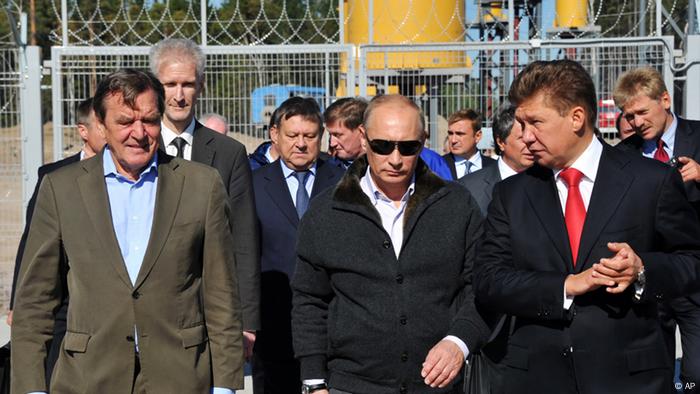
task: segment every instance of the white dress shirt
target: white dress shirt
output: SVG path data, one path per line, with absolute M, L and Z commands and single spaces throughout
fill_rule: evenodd
M 504 161 L 502 157 L 499 157 L 497 161 L 498 168 L 501 179 L 502 180 L 504 180 L 512 176 L 517 174 L 517 172 L 513 169 Z
M 579 186 L 579 190 L 586 210 L 587 212 L 590 201 L 602 153 L 603 147 L 600 141 L 594 136 L 591 142 L 584 152 L 579 156 L 569 168 L 575 168 L 583 174 Z M 562 212 L 565 213 L 566 202 L 568 195 L 568 188 L 566 183 L 561 179 L 560 174 L 564 169 L 553 170 L 557 189 L 560 201 Z M 564 309 L 568 310 L 571 306 L 575 296 L 567 296 L 564 288 Z
M 467 160 L 461 156 L 453 155 L 455 162 L 455 167 L 457 175 L 457 179 L 462 177 L 469 173 L 473 173 L 474 172 L 482 169 L 482 157 L 478 149 L 477 152 Z
M 173 145 L 171 145 L 172 141 L 177 137 L 182 137 L 186 143 L 184 147 L 183 158 L 187 160 L 191 160 L 192 154 L 193 135 L 195 123 L 194 116 L 193 119 L 183 132 L 179 134 L 168 128 L 165 124 L 161 122 L 161 133 L 166 153 L 172 156 L 177 156 L 177 148 Z

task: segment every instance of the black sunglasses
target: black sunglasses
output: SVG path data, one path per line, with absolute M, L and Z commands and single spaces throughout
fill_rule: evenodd
M 418 153 L 423 145 L 423 142 L 417 140 L 409 141 L 394 141 L 378 139 L 370 140 L 368 139 L 369 146 L 373 152 L 382 155 L 388 155 L 392 153 L 397 148 L 399 152 L 402 156 L 412 156 Z

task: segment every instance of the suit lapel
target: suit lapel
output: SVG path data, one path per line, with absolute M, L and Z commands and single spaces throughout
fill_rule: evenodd
M 583 264 L 576 264 L 576 271 L 580 272 L 591 264 L 586 260 L 604 228 L 625 196 L 635 177 L 634 174 L 625 172 L 622 168 L 628 159 L 616 152 L 605 143 L 604 147 L 583 228 L 577 261 Z
M 689 126 L 689 125 L 684 119 L 677 117 L 677 126 L 674 144 L 674 150 L 673 155 L 677 157 L 680 156 L 687 156 L 693 158 L 697 147 L 695 142 L 696 138 L 693 138 L 693 130 Z
M 182 196 L 184 177 L 174 171 L 179 166 L 169 160 L 164 164 L 162 154 L 164 152 L 159 152 L 158 180 L 152 227 L 148 245 L 134 287 L 139 288 L 150 272 L 158 258 L 169 236 L 179 205 Z
M 492 199 L 493 185 L 501 180 L 500 172 L 497 165 L 495 166 L 491 166 L 484 169 L 481 171 L 488 171 L 483 178 L 485 185 L 482 190 L 486 198 L 486 201 L 490 201 Z
M 119 277 L 130 290 L 132 285 L 121 253 L 112 222 L 111 213 L 104 176 L 103 167 L 103 150 L 98 157 L 91 160 L 83 161 L 81 164 L 86 173 L 77 178 L 78 187 L 85 206 L 85 210 L 95 230 L 94 236 L 100 241 L 105 259 L 109 261 Z
M 203 125 L 196 121 L 193 134 L 192 161 L 212 166 L 215 154 L 215 150 L 210 144 L 213 140 L 212 136 L 207 133 Z
M 337 178 L 335 174 L 331 165 L 326 164 L 330 164 L 324 161 L 319 159 L 317 162 L 317 169 L 312 191 L 310 198 L 314 198 L 318 194 L 327 188 L 335 185 L 337 181 Z
M 529 177 L 529 182 L 526 186 L 526 194 L 528 199 L 543 227 L 550 238 L 554 246 L 566 264 L 566 270 L 571 272 L 573 265 L 569 241 L 561 206 L 555 185 L 552 171 L 542 167 L 538 167 L 527 171 L 533 175 Z
M 291 196 L 285 179 L 283 175 L 281 165 L 278 159 L 266 168 L 266 173 L 264 177 L 266 181 L 264 189 L 274 203 L 295 228 L 298 226 L 299 220 L 298 215 Z

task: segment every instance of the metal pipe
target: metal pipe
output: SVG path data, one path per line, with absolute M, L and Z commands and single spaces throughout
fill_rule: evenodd
M 67 0 L 61 0 L 61 8 L 62 30 L 62 46 L 68 46 L 68 19 Z
M 341 44 L 345 43 L 344 39 L 345 29 L 345 17 L 344 4 L 345 0 L 338 0 L 338 5 L 339 33 L 339 38 L 338 42 Z
M 207 0 L 200 0 L 200 7 L 201 29 L 201 46 L 207 46 Z
M 514 0 L 508 0 L 508 36 L 510 41 L 514 41 L 514 23 L 515 13 Z
M 662 9 L 663 5 L 661 0 L 656 0 L 655 12 L 656 32 L 656 36 L 661 38 L 662 34 Z
M 374 0 L 368 0 L 368 44 L 373 44 L 374 42 L 373 38 L 374 28 L 373 29 L 374 21 Z

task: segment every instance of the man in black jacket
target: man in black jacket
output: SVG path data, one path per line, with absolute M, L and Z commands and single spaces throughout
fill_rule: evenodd
M 460 185 L 445 182 L 430 171 L 419 157 L 425 135 L 421 126 L 420 109 L 409 99 L 395 94 L 374 98 L 363 118 L 363 144 L 367 153 L 354 162 L 336 187 L 319 195 L 301 222 L 297 247 L 297 265 L 293 283 L 293 304 L 292 323 L 295 352 L 301 363 L 301 375 L 306 392 L 363 394 L 393 392 L 406 393 L 453 393 L 459 390 L 459 373 L 469 352 L 478 351 L 488 338 L 490 330 L 474 305 L 471 278 L 475 242 L 481 233 L 481 215 L 476 201 Z
M 617 147 L 624 151 L 631 151 L 662 162 L 671 162 L 678 170 L 682 178 L 687 198 L 700 216 L 700 136 L 700 122 L 681 118 L 671 111 L 671 98 L 660 73 L 653 68 L 638 68 L 625 73 L 618 79 L 614 92 L 615 103 L 621 109 L 623 118 L 628 121 L 634 130 L 635 134 L 623 140 Z M 680 330 L 683 355 L 681 366 L 681 379 L 687 388 L 686 393 L 690 393 L 691 383 L 700 384 L 700 292 L 689 296 L 668 300 L 660 306 L 659 313 L 666 336 L 670 360 L 675 359 L 675 329 L 677 324 Z
M 161 148 L 171 155 L 207 165 L 217 169 L 227 191 L 232 214 L 230 218 L 235 252 L 235 265 L 232 269 L 238 280 L 244 333 L 246 358 L 250 357 L 260 323 L 260 285 L 259 242 L 252 183 L 252 176 L 244 146 L 239 142 L 206 127 L 195 118 L 195 107 L 205 82 L 205 55 L 198 45 L 188 39 L 165 39 L 152 48 L 150 54 L 151 70 L 164 86 L 166 105 L 161 124 Z

